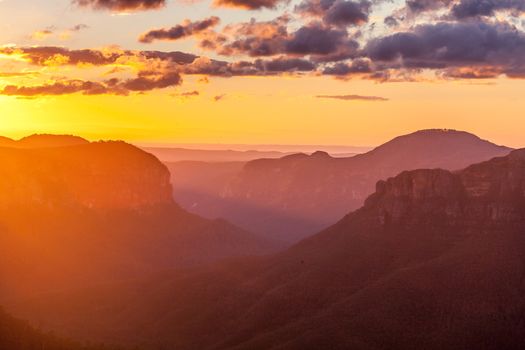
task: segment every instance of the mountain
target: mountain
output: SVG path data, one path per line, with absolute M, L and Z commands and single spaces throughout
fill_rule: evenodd
M 79 145 L 86 144 L 90 142 L 78 136 L 70 135 L 63 135 L 41 134 L 35 134 L 23 138 L 19 140 L 15 140 L 8 138 L 4 137 L 0 137 L 0 147 L 28 148 L 38 148 L 59 147 Z
M 193 266 L 235 256 L 267 253 L 274 248 L 271 243 L 234 226 L 223 220 L 206 220 L 183 210 L 173 201 L 169 170 L 154 156 L 123 142 L 96 142 L 62 147 L 24 148 L 0 148 L 0 281 L 0 298 L 60 289 L 137 277 L 159 270 Z M 53 140 L 47 135 L 47 144 L 59 144 L 63 139 Z
M 245 162 L 251 160 L 262 158 L 279 158 L 291 153 L 287 153 L 276 151 L 264 151 L 250 150 L 246 151 L 230 150 L 214 150 L 192 149 L 181 148 L 159 147 L 143 147 L 144 150 L 158 157 L 161 161 L 166 162 L 191 161 L 212 162 Z
M 231 174 L 229 180 L 203 185 L 195 181 L 191 187 L 192 176 L 186 176 L 189 180 L 179 185 L 175 177 L 174 182 L 175 194 L 184 208 L 205 217 L 222 217 L 245 229 L 288 242 L 294 242 L 324 228 L 333 223 L 348 212 L 361 206 L 368 195 L 372 193 L 376 182 L 381 179 L 393 176 L 404 170 L 423 168 L 441 168 L 451 170 L 460 169 L 471 164 L 510 153 L 510 148 L 496 145 L 466 132 L 451 130 L 424 130 L 396 138 L 366 153 L 344 158 L 335 158 L 324 152 L 319 151 L 312 154 L 295 154 L 276 159 L 262 159 L 250 161 L 237 173 Z
M 337 157 L 349 156 L 368 151 L 369 147 L 335 146 L 305 145 L 269 145 L 213 144 L 201 145 L 183 144 L 176 147 L 167 145 L 162 147 L 158 146 L 156 147 L 143 145 L 141 148 L 157 157 L 163 162 L 195 161 L 215 163 L 220 162 L 246 162 L 252 160 L 263 158 L 280 158 L 284 156 L 302 152 L 312 153 L 314 150 L 322 149 Z
M 0 136 L 0 147 L 13 147 L 14 144 L 16 144 L 16 141 L 12 139 L 6 137 Z
M 454 172 L 439 169 L 406 171 L 393 178 L 377 183 L 376 189 L 361 208 L 349 214 L 333 226 L 273 256 L 236 260 L 187 272 L 172 272 L 135 283 L 106 286 L 100 288 L 47 296 L 22 303 L 19 309 L 36 321 L 81 338 L 113 340 L 157 348 L 196 349 L 353 349 L 357 350 L 454 349 L 512 350 L 522 349 L 525 338 L 525 149 Z

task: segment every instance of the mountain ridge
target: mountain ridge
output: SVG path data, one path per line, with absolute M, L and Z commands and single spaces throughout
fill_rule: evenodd
M 525 150 L 518 150 L 505 157 L 497 157 L 455 172 L 437 169 L 408 171 L 378 183 L 376 191 L 361 208 L 348 214 L 336 224 L 280 253 L 266 257 L 223 264 L 191 273 L 167 275 L 144 283 L 142 287 L 100 290 L 92 296 L 101 310 L 120 310 L 111 316 L 95 311 L 82 292 L 68 294 L 66 303 L 61 303 L 64 297 L 45 299 L 24 306 L 35 319 L 78 336 L 97 333 L 115 327 L 119 334 L 131 336 L 140 329 L 140 339 L 155 339 L 155 344 L 182 349 L 349 349 L 365 350 L 400 349 L 520 349 L 525 339 L 525 299 L 524 295 L 525 235 Z M 89 325 L 84 322 L 85 317 L 104 320 L 103 324 Z M 84 316 L 80 324 L 74 317 L 79 314 Z M 102 339 L 115 339 L 109 332 Z
M 223 217 L 240 226 L 290 243 L 305 237 L 330 225 L 348 212 L 361 206 L 368 195 L 372 193 L 378 180 L 396 175 L 401 171 L 422 168 L 441 168 L 451 170 L 460 169 L 473 163 L 508 154 L 512 148 L 496 145 L 467 132 L 451 130 L 431 129 L 400 136 L 366 153 L 344 158 L 334 158 L 323 152 L 316 152 L 310 155 L 300 153 L 277 159 L 260 159 L 247 162 L 240 171 L 230 173 L 230 180 L 218 182 L 215 189 L 207 185 L 200 192 L 198 186 L 191 186 L 191 176 L 181 189 L 174 178 L 175 195 L 184 207 L 206 217 Z

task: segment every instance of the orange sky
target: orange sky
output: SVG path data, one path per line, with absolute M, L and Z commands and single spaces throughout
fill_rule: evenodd
M 174 143 L 377 145 L 398 135 L 425 128 L 448 128 L 466 130 L 492 141 L 514 147 L 524 146 L 525 36 L 519 12 L 494 12 L 494 18 L 441 20 L 450 8 L 440 8 L 422 14 L 411 12 L 404 1 L 380 2 L 373 6 L 360 5 L 366 20 L 346 23 L 344 27 L 327 19 L 299 13 L 296 6 L 302 4 L 316 4 L 315 0 L 295 0 L 277 7 L 253 10 L 217 7 L 208 1 L 193 4 L 166 2 L 160 8 L 125 11 L 75 6 L 70 0 L 30 1 L 26 4 L 13 0 L 0 1 L 0 133 L 16 139 L 32 133 L 62 133 L 75 134 L 91 139 L 122 139 L 133 142 Z M 118 52 L 122 56 L 110 62 L 98 63 L 91 61 L 73 63 L 73 58 L 55 53 L 36 63 L 28 53 L 25 57 L 16 50 L 31 50 L 35 48 L 69 50 L 91 49 L 105 59 Z M 150 30 L 180 25 L 189 30 L 200 21 L 217 17 L 212 26 L 202 33 L 190 34 L 184 39 L 161 39 L 146 43 L 139 40 L 139 36 Z M 267 35 L 263 47 L 275 45 L 277 52 L 263 56 L 250 52 L 225 52 L 225 47 L 240 38 L 249 42 L 251 32 Z M 314 47 L 299 46 L 299 52 L 289 49 L 300 37 L 298 28 L 309 30 L 310 35 L 322 33 L 339 38 L 333 52 L 321 54 L 323 40 L 312 40 Z M 423 46 L 442 32 L 439 46 L 429 46 L 421 51 L 403 49 L 405 44 L 390 44 L 398 33 L 420 37 L 419 45 Z M 164 52 L 183 51 L 200 57 L 190 64 L 179 65 L 162 58 L 145 58 L 144 52 Z M 256 66 L 256 59 L 263 65 L 272 63 L 309 64 L 313 66 L 300 74 L 296 68 L 274 72 Z M 325 72 L 340 65 L 350 66 L 364 63 L 367 68 L 357 74 L 343 73 L 336 78 Z M 247 62 L 257 68 L 255 73 L 238 73 L 232 67 L 239 62 Z M 387 101 L 319 98 L 319 95 L 330 96 L 358 95 Z M 226 73 L 204 73 L 215 64 L 209 57 L 229 66 Z M 395 15 L 402 19 L 401 13 L 407 16 L 394 28 L 381 23 L 387 15 Z M 474 32 L 472 38 L 481 40 L 479 44 L 468 38 L 456 38 L 455 29 L 460 33 Z M 214 39 L 221 48 L 204 49 L 201 42 Z M 60 92 L 35 93 L 31 88 L 49 90 L 59 84 Z M 107 91 L 103 92 L 77 87 L 85 82 Z M 497 48 L 478 57 L 469 55 L 486 47 Z M 377 40 L 392 35 L 380 49 L 373 50 Z M 72 84 L 80 90 L 64 92 Z M 453 52 L 451 59 L 442 54 L 448 51 Z M 505 42 L 514 42 L 513 47 L 506 47 Z M 392 76 L 377 78 L 386 72 Z M 395 50 L 390 57 L 387 50 Z
M 496 142 L 516 147 L 524 146 L 525 120 L 521 111 L 525 110 L 525 100 L 522 94 L 523 83 L 519 80 L 502 79 L 489 84 L 474 84 L 463 81 L 424 83 L 395 83 L 379 84 L 367 81 L 340 81 L 325 77 L 295 78 L 245 78 L 214 79 L 208 84 L 190 83 L 183 91 L 198 87 L 202 95 L 184 98 L 171 96 L 174 92 L 182 89 L 130 96 L 58 96 L 23 99 L 12 97 L 0 97 L 2 134 L 13 137 L 18 137 L 37 132 L 80 134 L 90 139 L 115 138 L 139 142 L 307 144 L 375 145 L 397 135 L 424 128 L 452 128 L 470 131 Z M 386 96 L 390 101 L 348 101 L 315 98 L 316 95 L 355 94 Z M 217 103 L 213 97 L 220 93 L 225 96 Z

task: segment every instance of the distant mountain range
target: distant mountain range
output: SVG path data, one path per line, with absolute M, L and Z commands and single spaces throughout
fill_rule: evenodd
M 240 161 L 244 162 L 260 158 L 279 158 L 291 153 L 275 151 L 259 151 L 255 150 L 251 151 L 221 150 L 203 150 L 179 148 L 151 147 L 142 147 L 145 151 L 155 155 L 157 157 L 163 162 L 192 161 L 217 162 L 227 162 Z
M 89 142 L 79 138 L 67 136 L 61 137 L 47 135 L 31 137 L 14 142 L 14 147 L 0 147 L 0 276 L 0 299 L 46 291 L 138 277 L 156 271 L 193 266 L 231 257 L 266 253 L 275 249 L 272 243 L 236 227 L 223 220 L 206 220 L 183 210 L 173 201 L 169 170 L 154 156 L 123 142 Z
M 144 150 L 158 157 L 161 161 L 166 162 L 191 161 L 215 162 L 245 162 L 262 158 L 280 158 L 294 153 L 292 152 L 271 151 L 251 150 L 242 151 L 236 150 L 212 150 L 194 149 L 178 148 L 156 147 L 143 147 Z M 358 153 L 350 153 L 333 153 L 333 155 L 339 157 L 354 155 Z
M 276 159 L 259 159 L 245 163 L 225 163 L 217 164 L 189 162 L 167 163 L 172 174 L 175 198 L 185 209 L 209 218 L 222 217 L 246 229 L 286 242 L 294 242 L 332 224 L 348 212 L 361 206 L 368 195 L 373 192 L 376 181 L 396 175 L 401 171 L 422 168 L 460 169 L 470 164 L 508 154 L 511 148 L 496 145 L 467 132 L 440 129 L 436 130 L 425 130 L 398 137 L 368 152 L 351 157 L 335 158 L 324 152 L 316 152 L 312 154 L 295 154 Z
M 66 331 L 71 335 L 97 340 L 116 340 L 149 348 L 198 349 L 280 349 L 431 350 L 452 349 L 521 350 L 525 341 L 525 295 L 524 291 L 525 239 L 525 150 L 518 151 L 453 172 L 441 169 L 405 171 L 395 177 L 377 183 L 376 189 L 361 208 L 347 215 L 336 224 L 280 253 L 266 257 L 236 260 L 188 272 L 174 272 L 152 277 L 139 283 L 120 284 L 56 295 L 49 295 L 20 304 L 19 310 L 47 327 Z M 381 157 L 381 149 L 368 157 Z M 460 156 L 453 166 L 462 165 Z

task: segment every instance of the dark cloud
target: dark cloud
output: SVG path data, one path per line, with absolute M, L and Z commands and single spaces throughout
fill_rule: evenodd
M 359 25 L 368 22 L 368 14 L 370 10 L 371 3 L 367 1 L 356 2 L 350 1 L 337 1 L 327 10 L 323 19 L 325 23 L 338 26 Z
M 83 64 L 101 66 L 114 64 L 121 59 L 128 57 L 134 57 L 152 60 L 160 60 L 167 61 L 178 64 L 189 64 L 195 60 L 197 56 L 190 54 L 177 51 L 168 52 L 156 51 L 143 51 L 113 50 L 101 50 L 91 49 L 71 50 L 61 47 L 50 46 L 44 47 L 24 47 L 20 48 L 4 47 L 0 47 L 0 53 L 6 55 L 20 55 L 32 64 L 40 66 L 55 65 L 76 65 Z
M 401 68 L 420 68 L 441 69 L 476 66 L 481 67 L 493 67 L 501 74 L 520 75 L 525 67 L 525 33 L 518 31 L 515 27 L 502 23 L 491 24 L 479 21 L 475 22 L 470 21 L 463 23 L 451 23 L 445 22 L 432 25 L 423 25 L 415 27 L 412 32 L 402 32 L 381 38 L 372 40 L 364 49 L 364 53 L 374 61 L 387 62 L 393 63 Z
M 250 10 L 254 10 L 266 8 L 268 9 L 272 9 L 276 8 L 279 3 L 284 1 L 280 0 L 214 0 L 214 5 L 220 7 L 225 7 L 238 8 Z M 283 2 L 287 2 L 286 0 Z
M 192 90 L 194 91 L 188 91 L 177 94 L 172 95 L 176 97 L 181 97 L 185 98 L 199 96 L 200 94 L 200 92 L 196 90 Z
M 418 13 L 436 10 L 447 7 L 456 0 L 407 0 L 406 5 L 409 10 L 414 13 Z
M 150 74 L 143 72 L 137 77 L 125 80 L 112 79 L 102 82 L 98 82 L 78 80 L 71 80 L 57 81 L 53 83 L 33 86 L 23 86 L 7 85 L 0 91 L 0 95 L 25 97 L 69 95 L 70 94 L 81 93 L 85 95 L 100 95 L 104 94 L 123 95 L 127 95 L 133 92 L 143 92 L 180 85 L 182 82 L 181 76 L 175 72 L 169 72 L 165 74 Z
M 0 95 L 27 97 L 42 96 L 54 96 L 78 93 L 80 92 L 87 95 L 105 94 L 110 92 L 105 84 L 90 81 L 70 80 L 66 81 L 56 82 L 51 84 L 47 84 L 34 86 L 21 86 L 9 85 L 0 90 Z
M 207 49 L 212 49 L 225 56 L 246 55 L 253 57 L 277 55 L 284 52 L 284 46 L 290 35 L 287 30 L 287 26 L 290 20 L 289 16 L 281 16 L 272 20 L 257 22 L 254 18 L 250 21 L 226 26 L 223 31 L 223 35 L 219 35 L 219 38 L 213 38 L 213 45 L 207 45 Z
M 182 83 L 181 75 L 177 72 L 169 72 L 162 74 L 155 73 L 149 72 L 140 72 L 138 77 L 133 79 L 129 79 L 119 83 L 118 86 L 128 91 L 141 92 L 165 88 L 178 85 Z
M 123 53 L 113 52 L 105 52 L 98 50 L 85 49 L 79 50 L 70 50 L 65 48 L 52 46 L 48 47 L 45 46 L 41 47 L 9 48 L 0 48 L 0 53 L 10 55 L 20 54 L 31 63 L 35 65 L 43 66 L 60 63 L 61 65 L 68 64 L 74 65 L 79 64 L 106 65 L 115 63 L 117 59 L 121 57 Z
M 486 16 L 493 16 L 496 11 L 506 10 L 518 13 L 525 12 L 525 0 L 461 0 L 459 3 L 453 6 L 452 12 L 455 17 L 460 19 L 469 17 Z
M 202 32 L 206 30 L 219 24 L 220 20 L 217 16 L 213 16 L 200 21 L 192 22 L 188 20 L 183 23 L 170 28 L 164 29 L 160 29 L 152 30 L 140 36 L 139 41 L 143 43 L 150 43 L 156 40 L 174 41 L 194 35 Z
M 305 26 L 297 30 L 289 40 L 285 43 L 285 52 L 291 54 L 310 55 L 308 54 L 326 55 L 335 53 L 349 44 L 347 32 L 345 30 L 341 30 L 326 28 L 322 26 L 314 24 L 315 25 Z
M 317 98 L 331 99 L 335 99 L 349 101 L 388 101 L 389 99 L 383 97 L 373 96 L 351 95 L 318 95 Z
M 337 26 L 362 25 L 368 21 L 372 3 L 367 0 L 356 1 L 338 0 L 305 0 L 295 7 L 295 11 L 305 17 L 312 17 L 322 19 L 325 24 Z
M 295 6 L 295 12 L 302 15 L 306 17 L 315 17 L 322 18 L 325 14 L 335 2 L 335 0 L 304 0 L 299 4 Z
M 287 58 L 281 57 L 276 59 L 270 60 L 256 60 L 254 65 L 260 72 L 265 73 L 270 73 L 295 72 L 305 72 L 312 71 L 316 69 L 316 65 L 308 60 L 296 58 Z
M 384 18 L 384 24 L 388 27 L 397 27 L 399 24 L 399 20 L 394 16 L 388 16 Z
M 284 73 L 303 72 L 308 72 L 316 70 L 316 65 L 310 61 L 305 59 L 281 57 L 266 60 L 258 59 L 253 62 L 245 61 L 230 62 L 208 59 L 210 58 L 201 57 L 191 64 L 180 67 L 180 72 L 184 74 L 197 75 L 202 75 L 226 77 L 239 76 L 259 76 L 276 75 Z
M 225 37 L 221 42 L 217 42 L 213 45 L 207 45 L 207 48 L 215 50 L 219 54 L 225 56 L 238 56 L 242 55 L 254 57 L 285 55 L 294 56 L 311 56 L 312 62 L 336 61 L 346 59 L 354 56 L 359 46 L 355 40 L 349 38 L 346 29 L 328 27 L 321 23 L 312 23 L 302 27 L 290 34 L 287 29 L 288 17 L 280 17 L 272 21 L 260 22 L 253 21 L 226 27 L 223 32 Z
M 370 61 L 366 59 L 354 59 L 350 64 L 346 63 L 338 63 L 332 66 L 328 66 L 323 70 L 323 74 L 327 75 L 344 76 L 352 75 L 357 74 L 368 74 L 373 72 Z
M 166 5 L 166 0 L 72 0 L 73 4 L 83 7 L 90 7 L 96 9 L 116 11 L 140 11 L 147 10 L 158 9 Z

